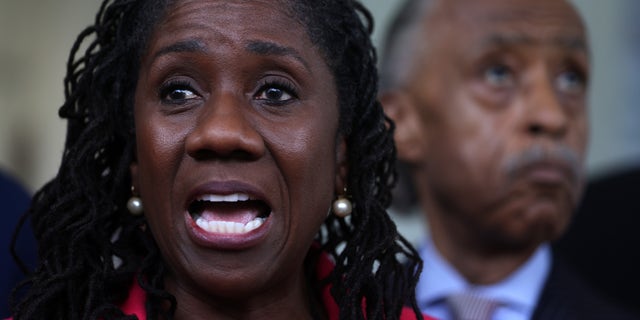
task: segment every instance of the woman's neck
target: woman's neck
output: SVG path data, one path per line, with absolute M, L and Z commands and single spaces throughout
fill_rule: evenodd
M 288 278 L 284 281 L 253 294 L 239 295 L 239 298 L 231 298 L 227 295 L 217 293 L 212 290 L 202 290 L 202 288 L 192 288 L 177 284 L 172 284 L 171 280 L 167 279 L 168 290 L 176 297 L 177 307 L 174 319 L 179 320 L 220 319 L 300 319 L 317 320 L 314 315 L 318 314 L 318 309 L 323 310 L 322 302 L 318 300 L 317 295 L 309 284 L 304 273 L 300 272 L 298 276 Z

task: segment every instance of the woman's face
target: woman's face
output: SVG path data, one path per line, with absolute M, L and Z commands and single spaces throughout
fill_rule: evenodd
M 177 296 L 187 291 L 190 296 L 209 297 L 243 298 L 267 290 L 299 290 L 303 259 L 328 212 L 335 193 L 342 183 L 346 170 L 344 141 L 337 138 L 338 122 L 338 100 L 333 76 L 317 48 L 312 45 L 304 27 L 286 11 L 283 3 L 272 1 L 180 1 L 173 5 L 153 33 L 142 61 L 135 97 L 135 123 L 137 139 L 137 162 L 131 165 L 134 186 L 141 195 L 148 224 L 170 270 L 166 280 L 168 289 Z

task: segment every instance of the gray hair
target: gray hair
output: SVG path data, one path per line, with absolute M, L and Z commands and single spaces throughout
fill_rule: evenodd
M 387 30 L 382 47 L 382 58 L 380 68 L 380 88 L 382 91 L 392 89 L 400 86 L 414 66 L 414 56 L 419 44 L 424 48 L 424 44 L 417 40 L 417 35 L 421 31 L 421 27 L 429 5 L 434 2 L 431 0 L 406 0 L 400 7 Z

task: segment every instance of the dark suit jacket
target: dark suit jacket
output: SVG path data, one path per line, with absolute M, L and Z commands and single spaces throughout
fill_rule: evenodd
M 531 320 L 615 320 L 640 319 L 640 317 L 636 316 L 616 305 L 611 304 L 595 291 L 580 278 L 563 259 L 554 254 L 552 267 Z
M 611 300 L 622 304 L 640 314 L 640 228 L 640 167 L 619 169 L 598 177 L 589 182 L 581 204 L 577 211 L 570 227 L 562 238 L 554 245 L 554 249 L 587 281 Z

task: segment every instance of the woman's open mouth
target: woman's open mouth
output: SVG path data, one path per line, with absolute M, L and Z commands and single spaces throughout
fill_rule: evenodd
M 263 200 L 251 199 L 249 195 L 242 193 L 234 193 L 226 195 L 206 194 L 198 196 L 188 207 L 189 214 L 197 226 L 208 233 L 216 234 L 235 235 L 247 234 L 263 225 L 271 213 L 271 209 Z

